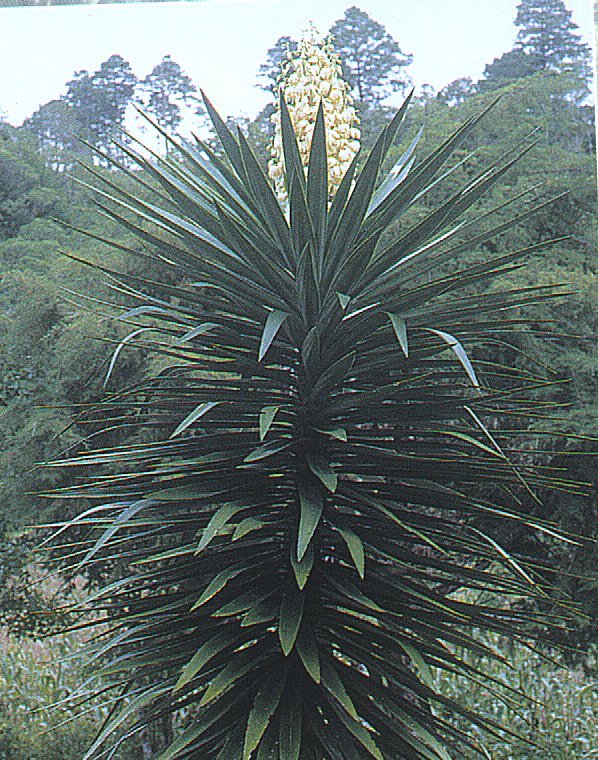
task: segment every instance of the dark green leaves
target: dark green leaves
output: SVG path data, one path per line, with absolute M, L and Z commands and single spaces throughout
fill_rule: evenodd
M 405 114 L 409 97 L 362 162 L 355 160 L 329 203 L 324 106 L 317 110 L 308 167 L 303 167 L 286 102 L 280 103 L 288 208 L 281 209 L 246 137 L 234 133 L 205 100 L 223 155 L 200 142 L 165 158 L 141 159 L 126 149 L 144 173 L 134 193 L 94 170 L 105 213 L 139 237 L 155 278 L 98 265 L 116 295 L 110 311 L 128 320 L 152 320 L 116 342 L 109 375 L 121 350 L 143 332 L 145 350 L 154 352 L 147 376 L 136 386 L 106 396 L 95 410 L 82 405 L 78 421 L 101 439 L 56 466 L 68 467 L 68 484 L 50 495 L 86 505 L 70 525 L 59 524 L 54 541 L 73 566 L 84 560 L 102 578 L 114 568 L 117 576 L 93 592 L 88 603 L 105 630 L 88 644 L 112 713 L 87 756 L 108 757 L 124 733 L 141 734 L 149 721 L 185 709 L 188 723 L 162 755 L 227 760 L 383 757 L 447 758 L 445 743 L 459 751 L 472 745 L 463 720 L 497 731 L 496 724 L 434 690 L 431 667 L 483 681 L 484 673 L 468 664 L 471 651 L 493 656 L 472 631 L 516 637 L 554 622 L 540 568 L 504 546 L 505 520 L 514 521 L 528 547 L 527 529 L 541 530 L 544 540 L 558 540 L 559 530 L 529 514 L 536 492 L 582 490 L 525 441 L 527 421 L 547 417 L 549 406 L 538 399 L 549 381 L 526 357 L 515 367 L 501 361 L 500 352 L 524 356 L 499 333 L 534 326 L 521 311 L 536 300 L 553 296 L 550 288 L 503 289 L 492 281 L 545 245 L 470 262 L 463 232 L 475 228 L 475 246 L 489 237 L 477 224 L 490 212 L 460 225 L 459 218 L 510 167 L 512 156 L 499 159 L 453 190 L 464 159 L 446 163 L 478 122 L 474 116 L 418 164 L 412 162 L 418 134 L 387 179 L 379 175 Z M 389 225 L 407 209 L 411 214 L 396 236 Z M 422 197 L 441 201 L 420 215 Z M 475 368 L 464 346 L 475 346 Z M 119 258 L 136 250 L 120 245 Z
M 285 656 L 288 656 L 295 644 L 301 623 L 305 598 L 304 594 L 299 592 L 297 588 L 291 587 L 288 592 L 284 595 L 281 606 L 278 632 L 282 650 Z
M 388 313 L 388 316 L 390 320 L 397 339 L 406 358 L 408 358 L 409 354 L 407 333 L 407 329 L 405 320 L 396 314 Z
M 311 478 L 305 478 L 301 479 L 298 485 L 300 508 L 300 515 L 297 544 L 297 556 L 299 563 L 303 558 L 318 526 L 324 507 L 324 498 L 321 487 L 318 482 Z
M 209 412 L 213 408 L 221 402 L 205 402 L 200 404 L 189 414 L 182 421 L 171 435 L 171 439 L 179 435 L 192 425 L 199 419 Z
M 258 746 L 269 724 L 271 718 L 279 703 L 285 684 L 285 679 L 282 673 L 277 675 L 263 684 L 256 697 L 248 719 L 243 748 L 243 760 L 249 760 L 252 753 Z
M 288 314 L 278 310 L 273 310 L 268 314 L 261 338 L 259 349 L 258 360 L 261 361 L 271 345 L 284 321 L 288 318 Z

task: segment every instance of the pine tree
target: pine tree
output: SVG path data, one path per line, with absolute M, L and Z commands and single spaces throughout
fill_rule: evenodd
M 266 62 L 259 67 L 258 76 L 262 83 L 257 86 L 261 89 L 272 93 L 276 95 L 282 65 L 288 54 L 296 51 L 298 45 L 297 41 L 286 35 L 279 38 L 276 42 L 273 47 L 268 50 Z
M 361 103 L 370 106 L 375 105 L 395 92 L 405 90 L 409 81 L 403 70 L 412 63 L 412 55 L 403 53 L 396 41 L 386 30 L 384 26 L 371 18 L 368 14 L 353 5 L 346 10 L 343 18 L 336 21 L 330 30 L 336 52 L 340 54 L 343 64 L 343 75 L 353 89 L 355 98 Z
M 128 62 L 119 55 L 113 55 L 102 63 L 99 70 L 92 74 L 84 70 L 76 73 L 74 79 L 67 83 L 67 92 L 64 99 L 67 104 L 75 109 L 75 116 L 98 147 L 110 151 L 110 137 L 114 130 L 123 126 L 126 108 L 132 99 L 137 80 Z
M 563 0 L 522 0 L 518 7 L 515 23 L 519 28 L 517 39 L 517 48 L 532 56 L 537 69 L 550 70 L 560 73 L 567 71 L 573 72 L 586 81 L 590 76 L 590 69 L 591 54 L 589 46 L 581 41 L 580 35 L 574 31 L 579 27 L 571 19 L 571 12 L 566 7 Z
M 63 99 L 55 99 L 39 107 L 23 124 L 23 128 L 34 135 L 47 165 L 57 171 L 65 171 L 71 169 L 76 156 L 81 157 L 89 154 L 89 149 L 77 138 L 84 138 L 89 140 L 90 136 L 77 118 L 73 109 Z
M 484 70 L 484 78 L 478 82 L 477 86 L 480 92 L 485 92 L 509 85 L 515 81 L 537 73 L 540 68 L 536 56 L 526 53 L 522 48 L 515 48 L 494 59 L 491 63 L 487 64 Z
M 154 116 L 161 125 L 171 133 L 175 132 L 181 121 L 181 104 L 189 105 L 195 101 L 196 88 L 189 76 L 183 72 L 179 64 L 172 60 L 171 55 L 166 55 L 141 82 L 136 98 L 146 112 Z M 196 107 L 200 104 L 195 102 Z

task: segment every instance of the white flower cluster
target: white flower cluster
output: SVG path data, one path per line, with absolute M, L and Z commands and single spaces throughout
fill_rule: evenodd
M 287 54 L 288 60 L 284 62 L 280 79 L 280 85 L 290 113 L 304 167 L 307 168 L 313 131 L 319 105 L 322 100 L 325 118 L 329 184 L 329 199 L 333 197 L 345 173 L 359 148 L 360 131 L 357 127 L 358 119 L 349 90 L 349 86 L 342 78 L 340 58 L 333 50 L 331 42 L 322 38 L 312 25 L 304 34 L 296 52 Z M 274 135 L 271 151 L 272 157 L 269 163 L 269 175 L 274 184 L 279 202 L 283 205 L 287 199 L 284 180 L 284 165 L 279 104 L 271 119 L 274 125 Z

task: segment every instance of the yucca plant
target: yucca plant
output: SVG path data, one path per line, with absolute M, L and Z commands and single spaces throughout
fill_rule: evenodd
M 446 758 L 461 744 L 480 748 L 459 726 L 464 717 L 493 732 L 499 725 L 436 690 L 435 668 L 494 687 L 494 680 L 457 652 L 468 651 L 499 657 L 475 635 L 478 629 L 526 642 L 536 629 L 561 618 L 533 562 L 508 552 L 495 537 L 510 524 L 556 537 L 555 527 L 532 519 L 533 505 L 541 488 L 577 488 L 518 450 L 547 383 L 537 365 L 501 366 L 491 358 L 531 328 L 521 308 L 557 294 L 545 287 L 500 291 L 489 285 L 550 244 L 494 256 L 480 255 L 460 270 L 454 261 L 507 227 L 490 221 L 503 206 L 462 218 L 531 146 L 527 142 L 474 176 L 440 206 L 397 228 L 396 222 L 446 176 L 446 167 L 483 115 L 470 120 L 417 164 L 412 161 L 416 139 L 386 178 L 380 172 L 404 118 L 410 97 L 383 130 L 368 156 L 353 158 L 334 194 L 330 191 L 326 139 L 329 103 L 319 103 L 306 168 L 283 93 L 279 105 L 285 188 L 279 199 L 241 130 L 235 135 L 205 99 L 222 153 L 203 143 L 171 142 L 168 157 L 143 157 L 124 144 L 120 147 L 144 172 L 129 172 L 140 192 L 126 191 L 104 174 L 93 184 L 100 209 L 138 235 L 143 250 L 118 244 L 121 253 L 153 259 L 161 276 L 153 280 L 94 264 L 117 294 L 114 304 L 101 306 L 133 328 L 114 353 L 133 344 L 154 352 L 156 370 L 142 385 L 107 394 L 90 416 L 96 425 L 144 431 L 124 446 L 82 452 L 51 466 L 82 467 L 82 482 L 52 495 L 85 501 L 85 511 L 57 532 L 65 566 L 119 563 L 119 577 L 91 594 L 86 604 L 99 635 L 86 655 L 114 707 L 85 757 L 110 757 L 123 740 L 174 714 L 183 727 L 159 758 L 273 759 Z M 512 222 L 521 224 L 531 210 L 528 206 Z M 76 544 L 62 540 L 76 527 Z

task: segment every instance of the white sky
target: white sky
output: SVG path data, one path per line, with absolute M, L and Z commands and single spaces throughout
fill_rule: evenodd
M 15 126 L 44 103 L 64 93 L 66 83 L 78 69 L 94 70 L 114 52 L 122 55 L 140 78 L 144 76 L 168 53 L 199 86 L 204 88 L 218 109 L 225 115 L 242 114 L 255 115 L 267 98 L 255 85 L 258 67 L 265 59 L 267 51 L 282 34 L 297 38 L 310 20 L 323 32 L 353 3 L 384 25 L 405 53 L 413 53 L 414 59 L 408 70 L 417 87 L 429 82 L 436 90 L 462 75 L 478 79 L 486 63 L 511 48 L 517 31 L 513 24 L 519 0 L 202 0 L 195 2 L 8 8 L 0 8 L 0 112 Z M 565 0 L 585 42 L 593 43 L 592 0 Z

